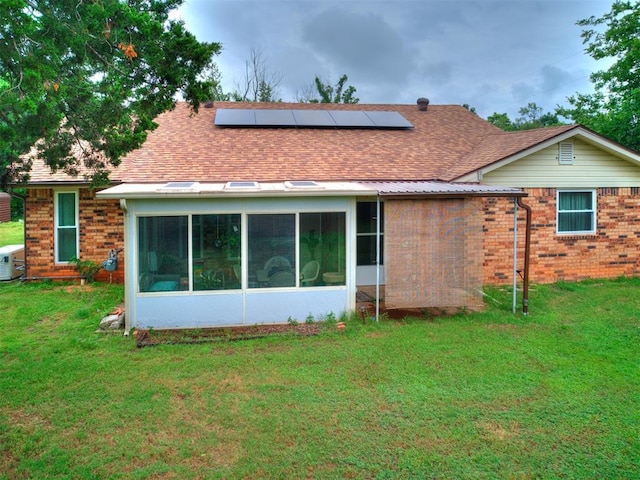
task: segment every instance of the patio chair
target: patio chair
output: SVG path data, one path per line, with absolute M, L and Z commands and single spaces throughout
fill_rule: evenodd
M 304 287 L 313 285 L 317 279 L 319 274 L 320 266 L 318 261 L 313 260 L 306 263 L 303 267 L 301 271 L 300 278 L 300 284 Z

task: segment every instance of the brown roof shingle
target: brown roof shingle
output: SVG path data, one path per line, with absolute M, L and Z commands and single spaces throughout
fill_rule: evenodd
M 114 182 L 139 183 L 179 181 L 220 182 L 250 180 L 259 182 L 294 180 L 345 181 L 451 180 L 526 149 L 576 127 L 572 125 L 519 132 L 504 132 L 461 106 L 449 105 L 430 105 L 427 111 L 420 111 L 416 105 L 368 105 L 217 102 L 214 108 L 201 107 L 195 115 L 184 102 L 179 102 L 174 109 L 157 117 L 158 128 L 149 134 L 143 147 L 125 156 L 120 166 L 112 171 L 111 178 Z M 216 127 L 213 122 L 218 108 L 235 109 L 280 109 L 397 111 L 415 126 L 410 129 Z M 31 183 L 86 182 L 83 171 L 75 178 L 60 171 L 54 174 L 40 161 L 35 160 L 31 172 Z
M 328 109 L 397 111 L 416 127 L 408 130 L 315 128 L 260 128 L 214 127 L 215 108 L 200 108 L 199 114 L 192 114 L 184 103 L 178 104 L 175 110 L 163 114 L 156 120 L 159 126 L 149 137 L 143 148 L 130 154 L 123 159 L 120 175 L 123 182 L 194 181 L 211 182 L 247 180 L 262 181 L 276 181 L 309 179 L 322 181 L 335 180 L 428 180 L 441 178 L 443 165 L 451 165 L 467 155 L 488 136 L 502 131 L 462 107 L 449 105 L 431 105 L 427 111 L 421 111 L 414 105 L 381 105 L 229 103 L 218 102 L 216 108 Z

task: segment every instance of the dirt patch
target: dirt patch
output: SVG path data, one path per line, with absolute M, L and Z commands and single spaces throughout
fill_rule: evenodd
M 138 347 L 143 347 L 161 344 L 206 343 L 220 341 L 234 341 L 259 338 L 278 335 L 294 335 L 305 336 L 316 335 L 327 328 L 335 328 L 335 323 L 331 327 L 322 321 L 312 323 L 290 324 L 255 325 L 243 327 L 209 328 L 197 329 L 165 329 L 161 330 L 135 329 L 134 336 Z

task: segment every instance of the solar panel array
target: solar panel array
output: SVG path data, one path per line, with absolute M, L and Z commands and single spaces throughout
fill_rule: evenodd
M 224 127 L 282 127 L 305 128 L 362 128 L 385 129 L 409 129 L 415 127 L 399 113 L 394 111 L 356 111 L 334 110 L 307 110 L 285 109 L 217 109 L 214 125 Z

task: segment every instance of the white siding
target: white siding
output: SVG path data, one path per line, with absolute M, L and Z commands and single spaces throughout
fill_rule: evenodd
M 522 159 L 484 174 L 481 183 L 495 185 L 525 188 L 530 187 L 543 187 L 578 188 L 591 186 L 596 187 L 625 187 L 640 186 L 640 167 L 629 162 L 618 158 L 588 143 L 578 140 L 574 140 L 574 152 L 575 158 L 572 165 L 561 165 L 558 161 L 558 145 L 556 144 Z

